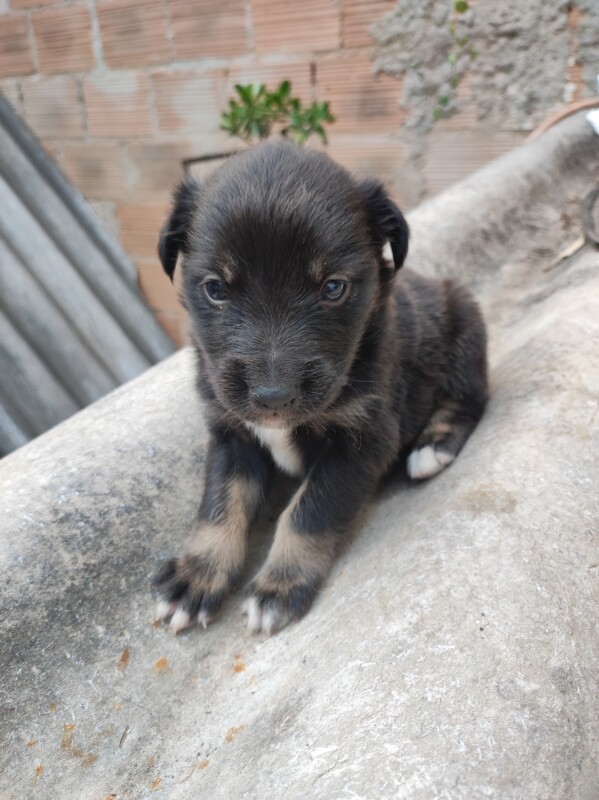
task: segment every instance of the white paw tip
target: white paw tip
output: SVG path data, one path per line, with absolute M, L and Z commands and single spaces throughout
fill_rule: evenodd
M 419 480 L 431 477 L 435 475 L 454 460 L 454 456 L 446 452 L 438 450 L 429 445 L 414 451 L 410 454 L 407 460 L 407 470 L 410 478 Z
M 277 622 L 277 615 L 271 610 L 265 610 L 262 615 L 262 629 L 267 635 L 271 635 L 276 630 Z
M 177 608 L 173 615 L 169 625 L 169 627 L 173 632 L 177 633 L 182 630 L 188 627 L 190 623 L 190 616 L 187 612 L 180 608 Z
M 210 621 L 207 612 L 203 610 L 199 612 L 198 617 L 198 622 L 202 627 L 204 630 L 207 629 L 209 621 Z
M 261 631 L 262 619 L 262 614 L 256 598 L 251 596 L 246 598 L 243 604 L 242 611 L 248 616 L 247 626 L 249 631 L 255 633 Z
M 248 630 L 252 633 L 258 633 L 263 632 L 270 636 L 286 625 L 289 621 L 289 617 L 272 608 L 260 608 L 258 601 L 255 597 L 251 596 L 244 601 L 242 608 L 243 612 L 248 617 L 247 626 Z
M 171 616 L 174 611 L 176 607 L 176 603 L 171 602 L 164 600 L 160 600 L 157 604 L 155 610 L 155 620 L 160 621 L 164 620 L 167 617 Z

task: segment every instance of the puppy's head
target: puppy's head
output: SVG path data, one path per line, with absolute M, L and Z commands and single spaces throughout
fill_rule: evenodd
M 192 180 L 183 181 L 175 193 L 173 210 L 160 236 L 159 253 L 164 269 L 172 280 L 179 253 L 182 257 L 182 297 L 191 317 L 193 339 L 202 357 L 204 373 L 221 405 L 244 421 L 267 425 L 300 425 L 332 404 L 344 385 L 372 315 L 379 310 L 389 292 L 395 270 L 401 266 L 407 253 L 408 229 L 403 216 L 376 181 L 359 182 L 324 155 L 283 142 L 264 144 L 230 159 L 202 187 Z M 385 260 L 383 249 L 389 243 L 394 261 Z

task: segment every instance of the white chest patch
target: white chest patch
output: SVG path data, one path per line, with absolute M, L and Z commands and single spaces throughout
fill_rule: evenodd
M 245 423 L 248 428 L 264 446 L 268 448 L 275 462 L 280 469 L 291 476 L 296 477 L 303 475 L 304 469 L 300 455 L 297 449 L 293 444 L 290 438 L 290 434 L 286 429 L 261 426 L 250 423 Z

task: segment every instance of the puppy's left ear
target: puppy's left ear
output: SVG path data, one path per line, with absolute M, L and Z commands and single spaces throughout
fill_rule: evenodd
M 186 252 L 188 247 L 188 237 L 191 220 L 199 199 L 200 191 L 200 186 L 194 179 L 187 177 L 178 185 L 173 194 L 173 205 L 171 213 L 161 231 L 158 247 L 158 254 L 163 267 L 169 278 L 173 280 L 179 251 Z
M 396 270 L 403 266 L 408 250 L 409 230 L 407 222 L 399 209 L 389 197 L 382 184 L 372 180 L 366 180 L 360 184 L 365 201 L 365 207 L 374 243 L 380 255 L 387 241 L 390 245 Z

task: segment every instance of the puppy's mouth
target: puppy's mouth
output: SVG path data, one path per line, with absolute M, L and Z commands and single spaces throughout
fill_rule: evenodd
M 257 425 L 275 428 L 287 428 L 297 423 L 297 421 L 293 419 L 293 416 L 288 413 L 272 411 L 271 412 L 259 413 L 253 413 L 251 419 L 246 419 L 245 421 Z
M 308 398 L 303 397 L 289 406 L 276 409 L 259 408 L 254 405 L 248 407 L 247 403 L 243 404 L 243 411 L 239 406 L 236 413 L 242 418 L 243 422 L 264 427 L 279 428 L 295 428 L 320 418 L 334 400 L 338 392 L 331 392 L 329 387 L 329 392 L 319 393 L 318 398 L 314 397 Z
M 235 413 L 245 423 L 257 426 L 275 428 L 295 428 L 301 425 L 309 423 L 320 410 L 320 404 L 308 406 L 301 402 L 297 402 L 285 407 L 274 409 L 261 408 L 246 402 L 237 406 Z
M 334 376 L 330 367 L 321 360 L 315 359 L 296 371 L 297 377 L 271 377 L 265 379 L 260 373 L 250 378 L 243 362 L 230 361 L 214 388 L 222 403 L 244 423 L 272 428 L 299 427 L 320 414 L 335 400 L 344 383 L 343 370 Z

